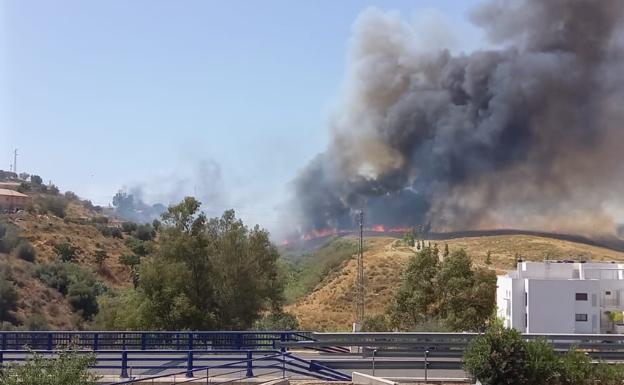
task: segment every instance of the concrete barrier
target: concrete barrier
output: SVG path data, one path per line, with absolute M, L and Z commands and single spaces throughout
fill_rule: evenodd
M 398 383 L 393 381 L 382 378 L 369 375 L 357 372 L 352 372 L 352 383 L 355 385 L 397 385 Z

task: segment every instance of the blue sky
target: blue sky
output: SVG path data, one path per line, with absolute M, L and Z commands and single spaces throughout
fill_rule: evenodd
M 386 10 L 398 10 L 408 20 L 417 19 L 416 15 L 436 13 L 442 16 L 455 32 L 458 50 L 471 50 L 481 45 L 481 34 L 466 21 L 466 13 L 477 1 L 355 1 L 296 1 L 278 0 L 256 1 L 63 0 L 55 1 L 0 0 L 0 169 L 10 169 L 12 148 L 19 148 L 18 171 L 32 172 L 97 203 L 106 204 L 120 187 L 144 186 L 148 200 L 165 200 L 207 188 L 205 208 L 215 214 L 232 205 L 246 219 L 273 227 L 263 221 L 285 197 L 288 181 L 317 153 L 324 149 L 328 138 L 325 122 L 335 100 L 344 74 L 351 25 L 359 13 L 370 5 Z M 199 166 L 208 164 L 208 174 L 197 171 Z

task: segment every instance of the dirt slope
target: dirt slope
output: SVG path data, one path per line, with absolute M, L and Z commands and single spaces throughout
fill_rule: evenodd
M 624 253 L 600 247 L 550 238 L 526 235 L 502 235 L 430 241 L 432 246 L 437 243 L 440 250 L 444 250 L 444 243 L 448 244 L 450 252 L 463 247 L 472 257 L 475 265 L 492 268 L 500 274 L 515 267 L 517 256 L 527 260 L 560 259 L 610 260 L 624 261 Z M 289 306 L 287 310 L 294 313 L 298 318 L 304 330 L 349 331 L 353 322 L 356 267 L 356 260 L 354 256 L 329 274 L 311 293 L 294 304 Z M 364 258 L 366 293 L 366 314 L 378 314 L 384 311 L 401 279 L 402 271 L 413 252 L 410 248 L 399 246 L 396 238 L 372 237 L 366 240 L 366 252 Z M 491 254 L 491 265 L 484 264 L 489 250 Z

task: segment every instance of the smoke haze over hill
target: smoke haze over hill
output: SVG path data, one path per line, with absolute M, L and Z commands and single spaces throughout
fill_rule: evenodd
M 330 123 L 331 139 L 328 148 L 309 163 L 293 181 L 294 205 L 305 230 L 352 227 L 354 210 L 365 209 L 368 222 L 399 226 L 428 223 L 438 230 L 490 228 L 518 228 L 591 233 L 613 233 L 623 183 L 624 139 L 623 2 L 619 0 L 524 0 L 520 1 L 490 1 L 472 12 L 471 20 L 484 29 L 491 42 L 500 48 L 455 55 L 444 49 L 430 49 L 428 39 L 396 14 L 370 9 L 361 14 L 354 26 L 343 98 Z

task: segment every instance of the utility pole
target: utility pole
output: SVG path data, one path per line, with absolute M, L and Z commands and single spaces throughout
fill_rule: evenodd
M 363 252 L 363 230 L 364 214 L 362 209 L 359 213 L 359 242 L 357 262 L 357 270 L 356 293 L 356 321 L 354 327 L 354 331 L 360 331 L 364 318 L 364 307 L 365 303 L 364 286 Z
M 17 173 L 17 162 L 18 150 L 16 149 L 15 148 L 14 153 L 13 171 L 16 175 Z

